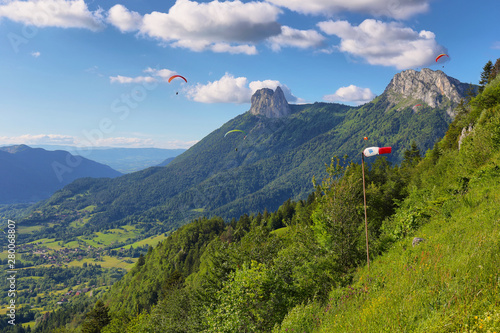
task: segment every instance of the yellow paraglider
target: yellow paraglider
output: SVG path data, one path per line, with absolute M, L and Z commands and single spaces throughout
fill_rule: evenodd
M 245 139 L 247 135 L 245 131 L 236 129 L 235 130 L 231 130 L 227 132 L 224 136 L 225 137 L 229 134 L 235 132 L 242 132 L 244 134 L 244 138 L 242 139 Z

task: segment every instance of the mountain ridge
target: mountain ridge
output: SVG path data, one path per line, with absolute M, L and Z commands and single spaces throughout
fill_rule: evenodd
M 123 174 L 108 166 L 85 158 L 73 155 L 65 151 L 48 151 L 41 148 L 32 148 L 26 145 L 14 145 L 0 148 L 0 180 L 3 190 L 0 194 L 0 203 L 9 204 L 13 203 L 34 202 L 49 198 L 55 192 L 79 178 L 88 177 L 117 177 Z
M 392 146 L 394 153 L 387 157 L 395 164 L 402 160 L 404 151 L 414 139 L 422 152 L 429 149 L 442 137 L 452 119 L 446 110 L 456 102 L 451 100 L 441 103 L 436 109 L 424 104 L 418 115 L 408 106 L 402 108 L 388 92 L 377 97 L 371 102 L 359 107 L 330 103 L 318 103 L 303 105 L 290 105 L 280 97 L 280 89 L 276 88 L 277 94 L 270 89 L 259 92 L 254 96 L 264 96 L 262 100 L 269 101 L 269 97 L 277 95 L 281 106 L 286 102 L 290 110 L 289 114 L 278 117 L 268 117 L 264 114 L 246 112 L 234 118 L 212 132 L 163 168 L 150 168 L 103 183 L 95 180 L 81 180 L 64 188 L 46 202 L 47 211 L 51 205 L 63 205 L 71 207 L 97 206 L 86 227 L 92 230 L 131 223 L 143 225 L 145 234 L 153 234 L 173 229 L 197 217 L 205 215 L 217 215 L 229 219 L 248 213 L 275 209 L 289 198 L 296 200 L 305 198 L 312 190 L 312 177 L 321 178 L 325 172 L 324 167 L 334 155 L 357 158 L 366 145 Z M 233 129 L 241 129 L 247 133 L 247 137 L 238 136 L 224 137 L 224 133 Z M 407 103 L 408 97 L 401 98 L 402 103 Z M 32 219 L 28 223 L 37 223 Z

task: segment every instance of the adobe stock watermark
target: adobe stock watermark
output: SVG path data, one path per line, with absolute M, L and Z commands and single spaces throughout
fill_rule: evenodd
M 9 299 L 6 313 L 9 319 L 7 324 L 15 325 L 16 313 L 16 299 L 17 295 L 16 286 L 16 273 L 15 269 L 16 251 L 16 221 L 8 220 L 7 228 L 8 228 L 7 236 L 8 242 L 7 248 L 8 256 L 8 268 L 7 272 L 8 276 L 7 279 L 8 293 L 7 295 Z
M 148 93 L 156 89 L 160 83 L 156 80 L 145 81 L 132 87 L 127 93 L 123 93 L 120 97 L 115 99 L 110 105 L 109 110 L 114 116 L 104 117 L 99 120 L 97 126 L 91 130 L 86 129 L 82 131 L 85 141 L 75 149 L 76 156 L 68 152 L 65 159 L 65 164 L 58 161 L 53 161 L 51 165 L 59 181 L 62 182 L 65 174 L 73 173 L 74 169 L 81 165 L 83 160 L 82 156 L 87 157 L 92 151 L 106 136 L 114 132 L 118 123 L 126 120 L 130 115 L 132 110 L 137 108 L 147 97 Z

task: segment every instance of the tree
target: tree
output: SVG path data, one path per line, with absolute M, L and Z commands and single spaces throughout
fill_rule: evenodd
M 422 158 L 419 150 L 417 145 L 415 141 L 412 141 L 410 149 L 405 150 L 404 154 L 404 158 L 402 164 L 403 167 L 414 167 L 419 163 Z
M 362 235 L 362 218 L 360 206 L 363 202 L 362 193 L 361 178 L 359 174 L 350 171 L 355 169 L 353 165 L 345 167 L 340 164 L 339 158 L 332 158 L 331 165 L 327 168 L 328 176 L 323 181 L 321 185 L 317 186 L 317 206 L 312 215 L 314 233 L 319 244 L 329 251 L 334 258 L 339 268 L 339 273 L 347 273 L 358 264 L 362 253 L 358 243 Z
M 489 80 L 490 83 L 493 79 L 497 78 L 496 77 L 500 72 L 500 58 L 496 60 L 495 64 L 492 69 Z
M 109 324 L 110 320 L 109 311 L 108 309 L 101 300 L 98 300 L 93 308 L 90 312 L 86 314 L 86 318 L 82 324 L 82 333 L 100 333 L 102 328 Z
M 479 82 L 480 85 L 479 90 L 480 93 L 484 90 L 485 86 L 490 82 L 490 78 L 492 73 L 493 68 L 493 64 L 491 60 L 489 60 L 485 65 L 483 68 L 483 72 L 481 74 L 481 79 Z

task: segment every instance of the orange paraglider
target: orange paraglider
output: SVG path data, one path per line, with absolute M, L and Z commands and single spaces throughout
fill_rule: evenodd
M 179 78 L 183 79 L 187 84 L 187 79 L 184 77 L 180 75 L 175 75 L 171 76 L 168 80 L 169 84 L 174 78 Z
M 366 137 L 364 137 L 364 140 L 368 140 L 368 138 Z
M 449 56 L 448 55 L 443 53 L 443 54 L 438 55 L 435 60 L 436 62 L 441 58 L 445 56 L 449 58 Z

